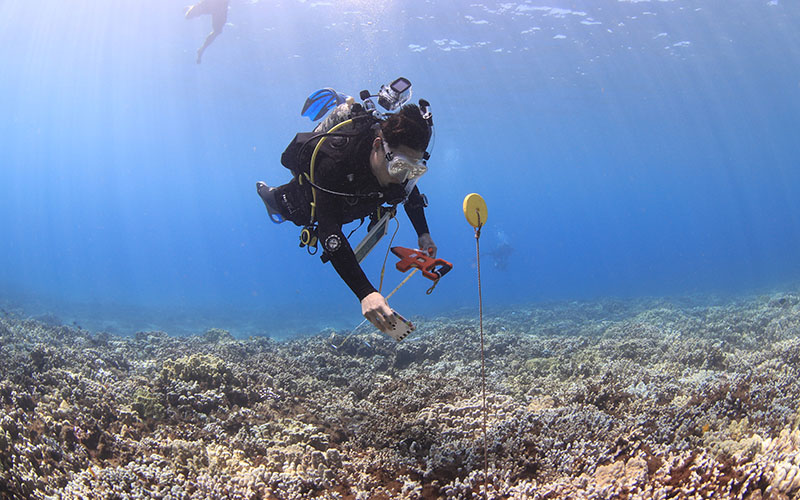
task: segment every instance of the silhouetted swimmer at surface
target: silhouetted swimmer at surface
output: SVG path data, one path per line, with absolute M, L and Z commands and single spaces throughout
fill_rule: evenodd
M 185 15 L 186 19 L 191 19 L 203 15 L 210 15 L 212 19 L 212 30 L 206 38 L 203 44 L 197 51 L 197 58 L 196 62 L 200 65 L 203 54 L 206 49 L 222 31 L 227 21 L 228 4 L 229 0 L 200 0 L 199 2 L 187 8 Z

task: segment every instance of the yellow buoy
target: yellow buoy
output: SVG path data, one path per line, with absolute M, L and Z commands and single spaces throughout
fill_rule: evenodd
M 463 207 L 464 214 L 469 224 L 475 228 L 479 228 L 486 223 L 487 217 L 487 207 L 483 198 L 478 193 L 471 193 L 464 198 Z

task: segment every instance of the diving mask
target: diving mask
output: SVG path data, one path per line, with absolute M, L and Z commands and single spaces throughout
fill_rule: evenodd
M 426 161 L 427 153 L 421 158 L 417 159 L 411 158 L 401 153 L 394 152 L 389 149 L 384 140 L 383 147 L 387 164 L 387 168 L 388 172 L 392 177 L 400 182 L 416 179 L 426 173 L 427 169 Z

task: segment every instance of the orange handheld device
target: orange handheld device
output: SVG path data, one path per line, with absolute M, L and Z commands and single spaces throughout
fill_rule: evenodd
M 429 279 L 436 281 L 449 272 L 454 266 L 443 259 L 436 259 L 428 256 L 421 250 L 416 250 L 403 247 L 392 247 L 391 251 L 401 259 L 396 265 L 397 269 L 402 272 L 406 272 L 413 267 L 417 268 Z

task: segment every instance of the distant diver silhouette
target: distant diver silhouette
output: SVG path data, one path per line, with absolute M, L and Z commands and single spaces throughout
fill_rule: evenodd
M 493 258 L 493 266 L 499 270 L 507 270 L 509 259 L 514 250 L 514 249 L 509 243 L 503 242 L 492 250 L 488 252 L 489 256 Z
M 212 19 L 212 30 L 207 36 L 203 44 L 197 51 L 197 64 L 201 64 L 202 56 L 206 49 L 216 38 L 222 31 L 227 21 L 227 16 L 229 0 L 200 0 L 199 2 L 186 8 L 185 15 L 185 19 L 191 19 L 203 15 L 210 15 Z
M 508 265 L 510 256 L 514 251 L 514 247 L 510 244 L 509 239 L 503 230 L 498 230 L 496 236 L 498 243 L 492 250 L 486 253 L 492 258 L 494 268 L 501 270 L 506 270 Z

